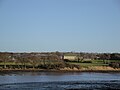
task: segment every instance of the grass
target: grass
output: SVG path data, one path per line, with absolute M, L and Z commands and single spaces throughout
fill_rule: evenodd
M 120 60 L 104 60 L 106 63 L 106 64 L 103 62 L 103 60 L 92 60 L 92 62 L 91 63 L 87 63 L 75 62 L 67 62 L 70 64 L 74 64 L 79 65 L 83 67 L 94 66 L 108 66 L 110 64 L 107 64 L 107 63 L 116 62 L 120 62 Z
M 79 65 L 83 67 L 90 66 L 108 66 L 108 64 L 98 63 L 81 63 L 73 62 L 69 62 L 69 64 L 74 64 Z

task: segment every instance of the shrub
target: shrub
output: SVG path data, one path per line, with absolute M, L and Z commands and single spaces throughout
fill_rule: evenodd
M 75 68 L 80 69 L 80 65 L 72 64 L 65 63 L 65 67 L 71 68 L 71 69 Z
M 114 68 L 120 68 L 120 63 L 112 62 L 114 63 L 111 63 L 108 65 Z
M 92 63 L 92 61 L 84 61 L 81 63 Z

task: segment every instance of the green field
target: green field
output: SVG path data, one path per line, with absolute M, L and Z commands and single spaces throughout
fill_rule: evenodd
M 92 60 L 91 63 L 87 63 L 77 62 L 67 62 L 70 64 L 74 64 L 79 65 L 83 67 L 92 66 L 108 66 L 110 64 L 108 63 L 115 62 L 119 62 L 120 64 L 120 60 Z M 103 63 L 103 61 L 104 61 L 104 62 Z

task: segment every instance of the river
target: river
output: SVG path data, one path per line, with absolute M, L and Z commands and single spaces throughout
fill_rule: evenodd
M 99 90 L 103 89 L 103 88 L 107 90 L 110 89 L 120 89 L 120 73 L 105 73 L 87 72 L 7 72 L 5 73 L 0 73 L 0 90 L 27 90 L 25 89 L 30 90 L 77 90 L 82 89 L 86 90 L 90 89 Z

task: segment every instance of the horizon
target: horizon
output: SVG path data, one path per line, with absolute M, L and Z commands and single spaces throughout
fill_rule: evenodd
M 56 52 L 56 51 L 0 51 L 0 52 L 5 53 L 47 53 L 48 52 L 48 53 L 52 52 Z M 72 53 L 70 52 L 75 53 L 120 53 L 120 52 L 94 52 L 90 51 L 92 52 L 82 51 L 59 51 L 57 52 L 63 53 Z
M 94 0 L 88 1 L 90 0 L 62 0 L 58 1 L 54 0 L 49 1 L 49 0 L 44 1 L 40 0 L 34 0 L 36 1 L 30 0 L 20 0 L 18 1 L 14 0 L 8 1 L 10 0 L 1 0 L 0 3 L 0 52 L 52 52 L 56 51 L 63 52 L 74 52 L 103 53 L 120 53 L 120 44 L 119 40 L 120 36 L 120 2 L 117 0 L 102 0 L 98 1 Z

